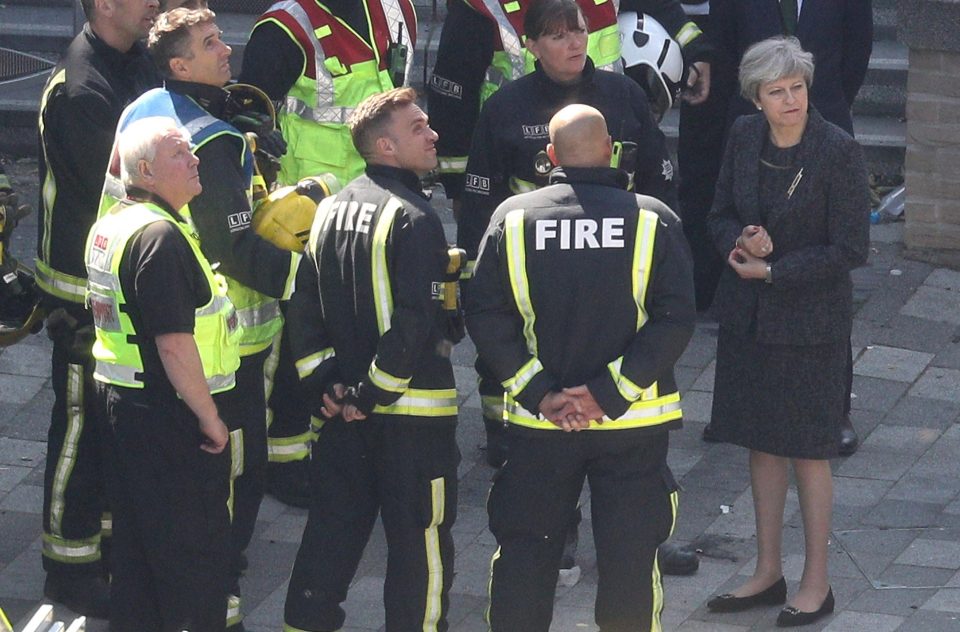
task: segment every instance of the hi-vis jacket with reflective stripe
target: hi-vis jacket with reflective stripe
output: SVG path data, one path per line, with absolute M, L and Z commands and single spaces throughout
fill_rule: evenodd
M 399 61 L 407 84 L 413 60 L 417 21 L 411 0 L 356 0 L 364 4 L 368 29 L 367 33 L 357 33 L 318 0 L 282 0 L 273 4 L 260 19 L 254 29 L 270 23 L 282 29 L 303 52 L 304 63 L 300 76 L 287 94 L 285 105 L 279 112 L 279 123 L 288 144 L 287 154 L 281 159 L 281 182 L 292 184 L 303 178 L 331 172 L 344 184 L 363 172 L 364 162 L 354 148 L 346 123 L 355 106 L 368 96 L 394 88 L 391 72 L 391 50 L 400 45 L 407 47 L 407 59 Z
M 480 240 L 495 208 L 511 194 L 530 190 L 547 184 L 552 165 L 545 153 L 550 119 L 567 104 L 580 103 L 595 107 L 603 114 L 613 142 L 635 142 L 637 149 L 634 182 L 636 192 L 656 197 L 672 208 L 676 206 L 676 189 L 673 178 L 673 168 L 663 134 L 653 121 L 645 94 L 640 86 L 625 76 L 596 69 L 588 58 L 580 82 L 571 85 L 554 83 L 538 65 L 536 71 L 501 88 L 484 106 L 473 138 L 467 170 L 467 176 L 458 223 L 457 244 L 467 251 L 469 260 L 475 259 Z
M 320 205 L 287 314 L 292 347 L 298 355 L 297 368 L 316 399 L 316 412 L 323 389 L 337 382 L 357 387 L 361 410 L 413 419 L 454 422 L 457 412 L 456 389 L 449 355 L 452 344 L 447 333 L 447 318 L 442 311 L 442 280 L 447 261 L 447 245 L 441 222 L 419 190 L 419 181 L 413 173 L 390 167 L 370 165 L 365 173 L 336 195 L 325 199 Z
M 544 431 L 558 428 L 538 415 L 538 405 L 547 392 L 585 384 L 607 416 L 591 422 L 590 429 L 607 430 L 673 427 L 681 418 L 680 399 L 672 369 L 693 332 L 695 317 L 691 260 L 679 219 L 663 203 L 651 197 L 627 193 L 621 172 L 607 169 L 570 169 L 555 176 L 555 185 L 510 198 L 497 209 L 485 237 L 467 298 L 467 325 L 480 357 L 505 387 L 505 419 L 515 425 Z
M 97 217 L 97 208 L 117 121 L 124 107 L 143 92 L 159 83 L 156 68 L 144 45 L 138 42 L 126 54 L 114 49 L 96 35 L 87 24 L 75 38 L 48 79 L 41 98 L 39 120 L 41 147 L 39 170 L 41 185 L 36 267 L 36 281 L 45 294 L 57 301 L 82 306 L 86 287 L 86 273 L 84 267 L 84 247 L 87 234 Z
M 196 237 L 154 203 L 121 204 L 99 219 L 90 232 L 86 249 L 86 265 L 89 277 L 86 301 L 93 315 L 96 333 L 93 355 L 96 361 L 94 377 L 99 381 L 124 387 L 142 389 L 145 385 L 143 379 L 144 365 L 137 339 L 137 332 L 126 308 L 127 301 L 121 285 L 120 268 L 126 245 L 139 231 L 154 222 L 165 221 L 175 225 L 188 243 L 207 280 L 211 293 L 210 301 L 195 311 L 194 339 L 197 345 L 206 381 L 212 394 L 231 389 L 235 382 L 235 372 L 239 365 L 239 334 L 236 313 L 226 294 L 226 283 L 222 276 L 213 273 L 209 263 L 201 252 Z
M 235 306 L 242 326 L 241 356 L 256 354 L 269 346 L 283 323 L 277 298 L 289 295 L 299 255 L 280 250 L 252 233 L 250 226 L 250 198 L 253 173 L 253 157 L 242 134 L 234 127 L 205 110 L 190 97 L 171 90 L 157 88 L 142 95 L 125 109 L 118 124 L 117 137 L 134 121 L 151 116 L 166 116 L 177 120 L 189 135 L 193 152 L 201 158 L 198 168 L 205 189 L 213 190 L 214 184 L 211 179 L 223 174 L 224 165 L 214 164 L 204 159 L 206 149 L 224 138 L 240 152 L 239 166 L 243 171 L 241 179 L 248 190 L 243 209 L 223 207 L 229 200 L 217 200 L 221 207 L 199 208 L 200 196 L 193 201 L 194 213 L 186 207 L 181 212 L 197 230 L 205 253 L 214 253 L 213 243 L 228 244 L 226 249 L 241 251 L 230 239 L 245 239 L 250 249 L 231 261 L 228 267 L 211 255 L 212 262 L 222 264 L 221 271 L 227 275 L 228 295 Z M 100 212 L 104 213 L 116 199 L 122 199 L 125 193 L 119 178 L 118 164 L 114 160 L 106 176 Z M 261 268 L 260 274 L 269 273 L 272 278 L 268 283 L 272 296 L 260 292 L 237 280 L 237 271 L 255 267 Z M 201 218 L 198 214 L 215 214 L 214 218 Z M 243 278 L 255 278 L 252 273 Z

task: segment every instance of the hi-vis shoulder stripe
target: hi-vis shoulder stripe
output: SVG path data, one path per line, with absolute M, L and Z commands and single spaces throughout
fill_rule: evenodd
M 649 319 L 644 307 L 646 294 L 652 263 L 653 248 L 659 219 L 655 213 L 639 208 L 637 223 L 636 236 L 634 244 L 632 289 L 637 312 L 637 320 L 636 327 L 638 331 Z
M 319 234 L 322 229 L 327 223 L 326 218 L 336 201 L 336 196 L 334 195 L 325 198 L 320 202 L 310 230 L 306 252 L 309 257 L 313 257 L 315 253 L 319 238 Z
M 294 362 L 301 380 L 311 375 L 322 363 L 335 357 L 335 352 L 333 348 L 329 347 L 307 356 Z
M 681 47 L 685 47 L 691 42 L 702 34 L 701 29 L 693 22 L 691 21 L 684 24 L 673 38 L 679 43 Z
M 381 210 L 372 241 L 371 263 L 372 275 L 372 285 L 374 292 L 374 300 L 379 334 L 382 335 L 390 329 L 393 304 L 388 262 L 386 256 L 387 244 L 394 220 L 397 213 L 404 206 L 398 198 L 391 197 Z
M 534 329 L 535 315 L 530 297 L 525 263 L 526 259 L 523 229 L 524 209 L 517 209 L 508 213 L 505 219 L 505 238 L 508 273 L 515 302 L 524 322 L 523 330 L 528 350 L 533 356 L 537 355 L 537 343 Z

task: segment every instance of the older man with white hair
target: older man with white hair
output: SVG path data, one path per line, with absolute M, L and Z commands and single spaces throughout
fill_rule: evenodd
M 228 432 L 211 394 L 232 389 L 239 361 L 237 317 L 221 276 L 214 273 L 200 250 L 197 237 L 179 211 L 201 191 L 197 164 L 186 135 L 172 118 L 148 117 L 129 125 L 119 139 L 121 174 L 128 195 L 95 223 L 87 240 L 85 261 L 89 280 L 86 298 L 97 330 L 93 351 L 98 400 L 108 422 L 104 433 L 109 469 L 107 478 L 114 519 L 114 554 L 111 558 L 111 629 L 115 632 L 176 630 L 215 631 L 224 629 L 229 555 L 229 469 Z

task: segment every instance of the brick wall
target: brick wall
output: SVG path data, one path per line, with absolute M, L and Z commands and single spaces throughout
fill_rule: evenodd
M 907 127 L 907 144 L 905 165 L 906 203 L 905 242 L 910 250 L 960 253 L 960 27 L 960 3 L 956 0 L 901 0 L 899 6 L 898 35 L 910 48 L 906 107 Z

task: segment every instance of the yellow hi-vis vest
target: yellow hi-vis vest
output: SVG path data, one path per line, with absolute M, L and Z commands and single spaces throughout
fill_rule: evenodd
M 235 382 L 235 372 L 240 363 L 239 352 L 240 329 L 234 307 L 226 295 L 226 282 L 222 276 L 214 273 L 200 250 L 197 238 L 152 202 L 130 205 L 120 204 L 94 224 L 87 241 L 85 260 L 88 274 L 87 304 L 92 313 L 96 330 L 93 353 L 96 363 L 94 376 L 98 381 L 130 388 L 143 388 L 142 374 L 144 369 L 139 346 L 129 338 L 137 335 L 129 316 L 122 307 L 127 303 L 121 286 L 119 269 L 127 242 L 143 228 L 156 221 L 169 221 L 184 235 L 202 269 L 211 291 L 211 299 L 203 306 L 196 309 L 194 334 L 206 381 L 212 394 L 232 389 Z
M 253 164 L 254 158 L 243 135 L 233 126 L 211 115 L 189 97 L 157 87 L 143 94 L 126 108 L 120 118 L 112 152 L 111 164 L 106 175 L 99 210 L 101 216 L 126 196 L 119 174 L 118 141 L 122 132 L 134 121 L 151 116 L 165 116 L 177 120 L 189 134 L 193 153 L 214 139 L 224 135 L 237 137 L 241 144 L 241 163 L 247 183 L 247 198 L 252 204 Z M 278 301 L 244 285 L 232 278 L 228 278 L 228 295 L 236 310 L 242 330 L 240 342 L 240 356 L 255 355 L 270 346 L 283 323 Z M 299 254 L 291 252 L 291 269 L 286 285 L 288 294 L 292 286 Z M 188 205 L 180 211 L 186 220 L 193 224 Z
M 416 16 L 411 0 L 362 0 L 369 29 L 365 37 L 358 34 L 317 0 L 282 0 L 273 4 L 256 25 L 272 22 L 288 34 L 304 54 L 305 62 L 300 76 L 290 90 L 277 117 L 289 150 L 281 160 L 280 183 L 292 185 L 304 178 L 330 172 L 343 184 L 361 174 L 366 164 L 354 148 L 347 123 L 354 107 L 367 97 L 394 88 L 388 59 L 391 46 L 402 45 L 408 47 L 404 68 L 404 85 L 408 84 L 416 35 Z
M 514 301 L 524 321 L 523 330 L 528 350 L 533 357 L 510 378 L 502 382 L 504 389 L 504 420 L 517 425 L 543 430 L 560 430 L 553 423 L 528 411 L 514 399 L 544 367 L 537 357 L 538 343 L 534 326 L 536 317 L 530 295 L 526 269 L 526 246 L 524 240 L 524 209 L 518 209 L 508 213 L 505 219 L 504 234 L 508 272 Z M 591 420 L 588 430 L 614 430 L 648 427 L 666 423 L 682 416 L 679 391 L 660 393 L 656 382 L 644 390 L 620 372 L 623 360 L 622 356 L 608 363 L 607 367 L 623 399 L 633 402 L 624 414 L 616 419 Z M 633 273 L 632 292 L 637 311 L 636 330 L 640 330 L 648 319 L 644 304 L 650 276 L 656 231 L 659 219 L 655 213 L 639 209 L 631 269 Z
M 498 30 L 493 58 L 480 92 L 481 104 L 505 83 L 515 80 L 533 71 L 535 58 L 525 47 L 526 36 L 523 29 L 523 16 L 531 0 L 466 0 L 474 10 L 494 20 Z M 619 0 L 577 0 L 588 24 L 588 45 L 587 52 L 597 68 L 606 70 L 623 71 L 620 65 L 621 47 L 617 18 Z

